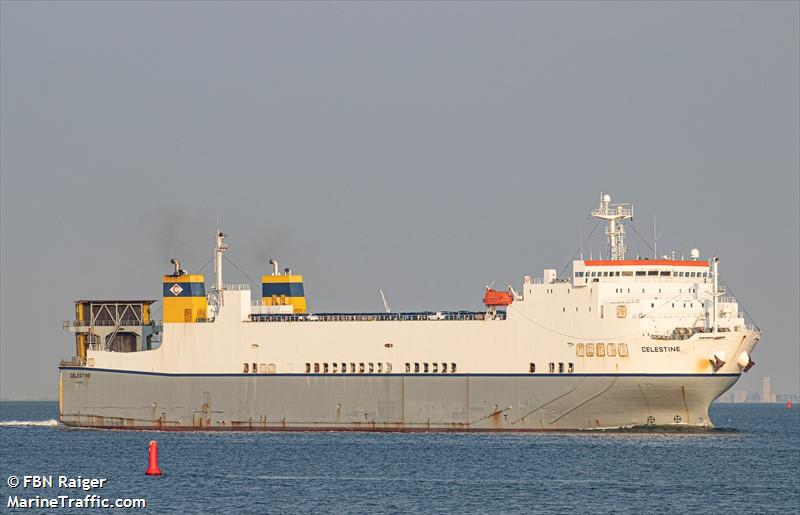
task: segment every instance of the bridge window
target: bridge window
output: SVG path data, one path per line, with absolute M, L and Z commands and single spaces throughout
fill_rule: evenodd
M 646 274 L 646 272 L 644 271 L 636 271 L 635 274 L 637 276 L 645 276 Z
M 535 363 L 530 363 L 529 368 L 529 372 L 531 373 L 535 373 L 535 368 L 536 370 Z
M 650 276 L 657 276 L 659 272 L 655 270 L 649 270 L 651 271 L 647 271 L 647 275 Z
M 632 276 L 633 276 L 633 271 L 623 271 L 622 274 L 622 276 L 627 276 L 625 277 Z
M 584 355 L 584 343 L 578 343 L 576 346 L 576 355 L 580 357 L 583 357 Z
M 670 276 L 671 274 L 671 272 L 667 271 L 661 271 L 660 274 L 662 276 Z

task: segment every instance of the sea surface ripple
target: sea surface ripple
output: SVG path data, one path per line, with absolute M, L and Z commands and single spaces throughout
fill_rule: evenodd
M 583 432 L 517 434 L 427 434 L 320 432 L 312 433 L 238 433 L 107 431 L 70 429 L 56 424 L 56 402 L 0 402 L 0 501 L 6 513 L 8 495 L 53 496 L 66 492 L 58 490 L 11 489 L 6 482 L 8 475 L 60 475 L 107 478 L 107 487 L 95 492 L 109 498 L 146 498 L 148 513 L 464 513 L 583 513 L 800 513 L 800 410 L 779 405 L 755 404 L 715 404 L 710 413 L 718 429 L 709 431 Z M 158 439 L 162 477 L 146 477 L 148 441 Z

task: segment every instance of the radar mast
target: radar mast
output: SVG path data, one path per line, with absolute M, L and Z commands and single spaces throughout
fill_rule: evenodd
M 621 260 L 625 258 L 626 247 L 624 239 L 625 235 L 624 220 L 633 219 L 633 208 L 632 204 L 611 204 L 611 197 L 607 194 L 601 194 L 601 199 L 599 207 L 591 211 L 592 217 L 608 221 L 608 225 L 605 230 L 608 240 L 610 255 L 612 260 Z

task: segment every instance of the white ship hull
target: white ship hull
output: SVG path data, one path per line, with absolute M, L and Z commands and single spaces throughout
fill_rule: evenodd
M 65 368 L 61 370 L 62 397 L 60 421 L 71 426 L 126 429 L 191 430 L 253 430 L 462 431 L 533 431 L 620 428 L 642 426 L 713 427 L 708 415 L 708 405 L 738 379 L 738 374 L 702 375 L 451 375 L 447 376 L 381 375 L 171 375 Z
M 530 431 L 668 425 L 711 427 L 707 407 L 753 365 L 751 355 L 761 332 L 744 322 L 735 299 L 721 296 L 716 259 L 699 261 L 699 251 L 692 250 L 692 260 L 625 260 L 621 221 L 632 217 L 632 208 L 610 205 L 606 195 L 593 216 L 609 221 L 611 261 L 574 261 L 571 277 L 558 278 L 555 270 L 545 270 L 541 279 L 526 277 L 520 291 L 499 292 L 486 288 L 486 312 L 390 314 L 307 314 L 301 276 L 277 271 L 262 278 L 262 300 L 255 306 L 248 286 L 224 286 L 221 279 L 222 233 L 217 233 L 215 287 L 206 299 L 202 275 L 186 275 L 175 260 L 175 274 L 163 277 L 165 323 L 160 331 L 160 345 L 151 345 L 154 326 L 143 316 L 140 328 L 121 327 L 130 308 L 107 302 L 78 301 L 79 321 L 64 324 L 76 333 L 80 358 L 62 365 L 60 381 L 61 422 L 78 426 L 175 429 L 388 430 Z M 95 323 L 107 314 L 114 326 Z M 116 340 L 125 334 L 124 346 Z

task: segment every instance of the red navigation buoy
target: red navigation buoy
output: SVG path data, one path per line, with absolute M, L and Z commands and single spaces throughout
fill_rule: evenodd
M 789 409 L 793 408 L 792 407 L 792 403 L 791 400 L 787 400 L 786 404 L 786 408 Z
M 157 441 L 154 440 L 149 442 L 149 465 L 145 475 L 161 475 L 161 472 L 158 466 L 158 446 Z

